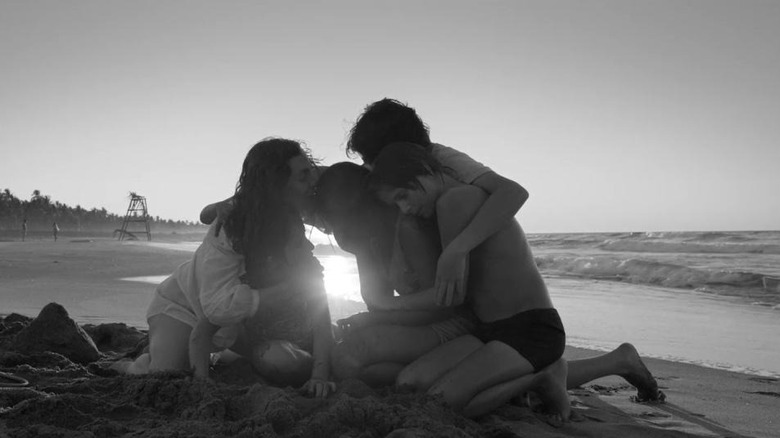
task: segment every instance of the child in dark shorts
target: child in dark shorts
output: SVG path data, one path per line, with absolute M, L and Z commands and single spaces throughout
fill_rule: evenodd
M 565 346 L 565 330 L 556 309 L 531 309 L 505 319 L 488 323 L 482 323 L 477 326 L 475 336 L 481 341 L 486 344 L 492 341 L 502 342 L 513 348 L 532 364 L 535 373 L 552 364 L 562 356 Z
M 568 420 L 570 407 L 566 390 L 567 363 L 562 359 L 565 333 L 522 230 L 515 219 L 466 254 L 464 268 L 468 275 L 465 284 L 456 287 L 434 288 L 407 296 L 390 297 L 376 304 L 383 310 L 419 310 L 467 304 L 479 320 L 476 332 L 453 340 L 419 358 L 400 373 L 395 383 L 400 386 L 410 386 L 442 397 L 447 404 L 469 416 L 483 415 L 519 394 L 530 391 L 537 393 L 548 409 Z M 412 143 L 392 143 L 379 153 L 371 173 L 371 185 L 381 200 L 398 207 L 403 214 L 436 219 L 443 248 L 447 246 L 474 218 L 488 197 L 480 188 L 459 182 L 424 148 Z

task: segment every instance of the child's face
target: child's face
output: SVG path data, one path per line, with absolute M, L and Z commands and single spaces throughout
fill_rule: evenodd
M 316 181 L 316 173 L 313 167 L 307 158 L 301 155 L 289 159 L 288 164 L 291 171 L 285 190 L 287 199 L 298 209 L 302 209 L 311 195 Z
M 433 176 L 421 176 L 416 178 L 419 183 L 419 187 L 411 188 L 397 188 L 385 187 L 379 191 L 379 197 L 386 203 L 396 205 L 403 214 L 427 218 L 432 217 L 435 212 L 436 201 L 440 193 L 440 186 L 437 181 Z

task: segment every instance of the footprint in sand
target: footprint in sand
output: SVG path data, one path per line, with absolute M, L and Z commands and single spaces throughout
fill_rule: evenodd
M 748 380 L 754 381 L 756 382 L 769 384 L 773 384 L 777 383 L 780 379 L 769 377 L 749 377 Z
M 681 378 L 682 377 L 676 376 L 655 376 L 656 380 L 680 380 Z
M 766 391 L 745 391 L 745 393 L 763 395 L 765 396 L 776 397 L 780 398 L 780 393 L 776 392 Z

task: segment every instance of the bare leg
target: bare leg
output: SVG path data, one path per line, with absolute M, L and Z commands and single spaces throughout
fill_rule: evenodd
M 339 379 L 354 378 L 361 378 L 365 375 L 370 378 L 371 374 L 364 373 L 371 365 L 392 363 L 399 364 L 407 364 L 437 347 L 440 341 L 435 332 L 427 326 L 370 326 L 351 334 L 333 348 L 331 362 L 334 375 Z M 388 372 L 398 367 L 384 367 L 380 375 L 375 376 L 384 381 Z
M 565 386 L 567 370 L 567 362 L 562 358 L 537 373 L 523 376 L 489 388 L 475 395 L 463 410 L 464 415 L 471 417 L 482 415 L 500 406 L 517 395 L 529 392 L 534 392 L 539 396 L 548 410 L 561 416 L 561 420 L 567 420 L 571 411 L 569 398 Z
M 189 370 L 189 339 L 192 329 L 189 325 L 163 314 L 149 318 L 149 351 L 151 358 L 149 368 L 149 372 L 168 370 Z
M 619 375 L 638 390 L 637 397 L 640 401 L 653 400 L 662 400 L 666 397 L 658 388 L 657 382 L 643 362 L 634 346 L 628 343 L 624 343 L 614 350 L 606 354 L 587 359 L 569 361 L 568 374 L 566 385 L 568 389 L 575 388 L 593 380 L 610 375 Z
M 481 346 L 456 364 L 453 368 L 441 377 L 427 392 L 433 395 L 442 395 L 446 403 L 454 409 L 460 411 L 464 409 L 475 396 L 490 388 L 533 373 L 533 366 L 513 348 L 501 342 L 493 341 Z M 489 400 L 486 405 L 500 404 L 509 400 L 509 398 L 499 400 Z
M 149 318 L 149 353 L 142 354 L 133 362 L 123 363 L 119 362 L 110 368 L 129 374 L 144 374 L 155 371 L 174 370 L 189 370 L 188 348 L 192 327 L 167 315 L 160 314 Z
M 445 374 L 454 368 L 465 358 L 485 345 L 478 339 L 471 335 L 465 335 L 446 343 L 422 356 L 403 369 L 396 381 L 396 385 L 400 387 L 411 387 L 419 391 L 426 391 Z

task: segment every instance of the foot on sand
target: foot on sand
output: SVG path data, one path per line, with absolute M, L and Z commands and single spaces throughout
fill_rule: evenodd
M 663 402 L 667 396 L 658 388 L 657 382 L 645 365 L 634 346 L 629 343 L 623 343 L 615 350 L 620 356 L 622 367 L 625 371 L 618 374 L 637 389 L 637 395 L 632 400 L 639 402 L 651 402 L 649 401 Z
M 122 374 L 145 374 L 149 372 L 150 355 L 146 353 L 135 359 L 125 358 L 119 360 L 111 364 L 108 368 Z
M 557 426 L 569 420 L 571 413 L 571 407 L 570 402 L 566 388 L 566 381 L 568 369 L 567 362 L 562 358 L 535 374 L 531 386 L 531 390 L 538 395 L 543 402 L 546 409 L 552 414 L 551 423 Z

